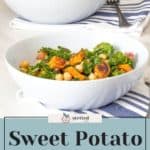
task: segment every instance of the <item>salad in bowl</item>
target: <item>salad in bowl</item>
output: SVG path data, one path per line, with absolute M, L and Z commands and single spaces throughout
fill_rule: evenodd
M 93 50 L 89 50 L 85 48 L 81 48 L 78 52 L 74 53 L 69 49 L 61 46 L 58 46 L 56 49 L 47 47 L 42 47 L 37 53 L 36 60 L 34 64 L 32 66 L 27 60 L 23 60 L 20 64 L 19 67 L 22 72 L 38 77 L 57 80 L 77 81 L 86 80 L 93 80 L 110 77 L 120 75 L 128 72 L 133 70 L 135 65 L 135 58 L 133 53 L 129 52 L 124 53 L 119 50 L 115 49 L 112 44 L 105 42 L 98 44 Z

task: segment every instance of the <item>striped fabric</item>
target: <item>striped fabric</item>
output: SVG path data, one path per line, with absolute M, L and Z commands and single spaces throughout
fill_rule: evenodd
M 106 106 L 96 109 L 86 111 L 82 111 L 78 110 L 74 112 L 79 113 L 97 113 L 101 114 L 104 118 L 117 117 L 123 118 L 132 117 L 136 118 L 137 117 L 146 117 L 148 111 L 148 107 L 150 102 L 150 98 L 140 93 L 133 91 L 129 91 L 128 93 L 116 101 Z M 69 113 L 69 110 L 68 111 Z
M 122 11 L 126 17 L 128 21 L 132 24 L 143 22 L 143 21 L 150 13 L 150 0 L 120 0 L 120 7 Z M 118 18 L 115 7 L 111 5 L 104 5 L 104 7 L 99 10 L 92 16 L 82 21 L 78 22 L 78 24 L 82 24 L 99 23 L 108 23 L 114 25 L 118 25 Z

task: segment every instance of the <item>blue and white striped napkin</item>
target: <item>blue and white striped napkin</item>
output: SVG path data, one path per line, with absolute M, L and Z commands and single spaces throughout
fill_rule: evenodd
M 139 24 L 144 21 L 147 16 L 150 15 L 150 0 L 120 0 L 120 8 L 125 16 L 126 16 L 127 20 L 133 25 L 138 23 Z M 80 23 L 86 24 L 93 23 L 108 23 L 113 25 L 118 26 L 118 18 L 116 10 L 114 6 L 105 4 L 106 5 L 96 12 L 95 15 L 94 15 L 90 17 L 85 20 L 81 21 Z
M 24 29 L 38 31 L 58 30 L 67 29 L 74 29 L 75 27 L 84 28 L 110 28 L 114 30 L 118 30 L 123 32 L 130 33 L 137 36 L 141 35 L 144 30 L 146 27 L 150 19 L 150 0 L 121 0 L 120 5 L 120 7 L 122 11 L 126 17 L 128 21 L 132 24 L 132 26 L 127 28 L 119 28 L 118 25 L 118 19 L 117 15 L 116 10 L 113 5 L 105 5 L 92 16 L 89 17 L 79 22 L 73 23 L 74 24 L 60 25 L 38 24 L 25 20 L 21 18 L 17 18 L 13 19 L 10 23 L 10 27 L 17 29 Z

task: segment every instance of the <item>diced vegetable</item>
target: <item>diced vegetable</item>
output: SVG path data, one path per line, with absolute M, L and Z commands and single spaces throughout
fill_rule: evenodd
M 57 56 L 53 56 L 49 62 L 48 63 L 49 67 L 52 69 L 63 69 L 65 67 L 66 63 L 66 61 L 62 58 Z
M 80 50 L 78 53 L 73 55 L 70 59 L 70 65 L 73 65 L 71 66 L 81 63 L 85 56 L 85 54 L 84 50 Z
M 119 65 L 118 66 L 119 69 L 125 71 L 123 72 L 128 72 L 134 69 L 128 64 L 121 64 Z
M 86 79 L 86 77 L 75 69 L 74 67 L 69 67 L 65 69 L 65 72 L 69 72 L 75 79 L 84 80 Z
M 135 59 L 135 55 L 131 52 L 127 52 L 129 53 L 125 53 L 125 54 L 129 59 L 134 60 Z
M 40 51 L 37 56 L 37 59 L 40 60 L 44 60 L 46 58 L 47 54 L 48 53 L 44 52 Z
M 19 66 L 21 68 L 28 68 L 29 66 L 29 62 L 25 60 L 21 62 Z

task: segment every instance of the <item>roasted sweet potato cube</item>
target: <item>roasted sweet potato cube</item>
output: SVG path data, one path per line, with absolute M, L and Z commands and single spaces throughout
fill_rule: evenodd
M 73 78 L 81 80 L 85 80 L 85 76 L 79 72 L 73 67 L 67 67 L 65 70 L 65 72 L 69 72 Z
M 77 54 L 76 54 L 71 57 L 70 60 L 70 65 L 75 65 L 81 63 L 85 56 L 85 54 L 84 50 L 79 51 Z
M 49 67 L 52 69 L 63 69 L 65 67 L 66 63 L 66 61 L 62 58 L 57 56 L 53 56 L 48 63 Z
M 117 66 L 119 67 L 118 68 L 121 70 L 126 71 L 124 72 L 128 72 L 134 69 L 128 64 L 121 64 Z
M 110 73 L 110 65 L 109 67 L 108 63 L 104 62 L 100 64 L 95 66 L 94 70 L 94 74 L 95 74 L 97 78 L 103 78 L 107 77 Z

